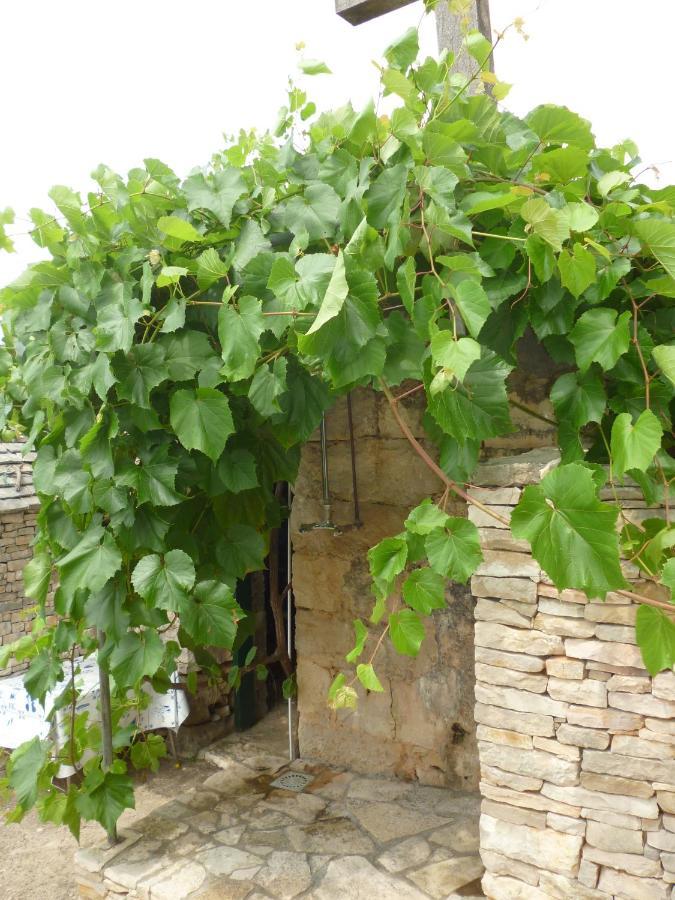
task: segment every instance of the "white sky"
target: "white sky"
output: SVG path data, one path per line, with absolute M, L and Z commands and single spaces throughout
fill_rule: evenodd
M 18 216 L 11 233 L 28 230 L 27 210 L 34 205 L 53 211 L 46 193 L 57 182 L 86 192 L 90 173 L 100 161 L 123 173 L 147 156 L 160 158 L 181 175 L 206 161 L 222 144 L 222 135 L 248 126 L 271 127 L 284 100 L 287 75 L 296 72 L 296 42 L 305 41 L 307 57 L 325 59 L 335 75 L 304 79 L 319 108 L 351 100 L 360 105 L 376 90 L 377 74 L 371 63 L 391 40 L 421 19 L 421 1 L 355 29 L 335 16 L 333 0 L 66 0 L 5 0 L 0 5 L 0 82 L 3 86 L 0 149 L 0 209 L 11 205 Z M 499 30 L 521 15 L 531 39 L 525 42 L 512 31 L 496 56 L 498 76 L 515 85 L 504 105 L 519 115 L 543 101 L 565 104 L 592 120 L 599 143 L 610 144 L 630 136 L 639 143 L 645 164 L 656 164 L 661 172 L 660 185 L 675 181 L 675 118 L 672 100 L 672 39 L 675 32 L 674 0 L 517 0 L 491 0 L 492 25 Z M 0 254 L 0 286 L 6 283 L 42 254 L 27 236 L 18 236 L 16 255 Z M 435 32 L 431 20 L 423 25 L 423 50 L 435 52 Z

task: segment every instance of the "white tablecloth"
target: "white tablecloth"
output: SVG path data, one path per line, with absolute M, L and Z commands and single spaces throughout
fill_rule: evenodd
M 46 696 L 44 707 L 30 696 L 23 683 L 23 674 L 0 678 L 0 747 L 12 749 L 37 736 L 42 739 L 52 736 L 59 747 L 66 743 L 69 728 L 70 708 L 60 709 L 53 723 L 46 719 L 54 704 L 55 700 L 68 684 L 69 664 L 65 663 L 66 680 Z M 150 696 L 149 706 L 138 714 L 137 726 L 142 732 L 165 727 L 176 731 L 190 712 L 184 691 L 172 690 L 165 694 L 157 694 L 149 685 L 144 688 Z M 89 710 L 89 723 L 100 721 L 98 706 L 99 696 L 98 668 L 95 655 L 84 659 L 76 659 L 76 666 L 80 671 L 75 680 L 79 693 L 76 709 L 77 714 Z M 125 719 L 124 725 L 134 722 L 136 717 L 135 711 Z

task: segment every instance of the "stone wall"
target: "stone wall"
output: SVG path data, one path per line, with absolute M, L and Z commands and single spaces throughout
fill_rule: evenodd
M 22 570 L 32 555 L 31 545 L 34 535 L 38 504 L 33 487 L 31 465 L 33 455 L 23 456 L 23 445 L 19 443 L 0 444 L 0 645 L 8 644 L 21 637 L 28 628 L 34 602 L 25 597 L 23 591 Z M 25 664 L 13 664 L 8 668 L 0 671 L 0 676 L 25 668 Z
M 354 644 L 353 619 L 368 619 L 373 606 L 366 552 L 383 537 L 398 533 L 411 508 L 425 497 L 439 494 L 439 482 L 404 440 L 384 398 L 372 391 L 355 391 L 352 397 L 361 528 L 354 527 L 351 468 L 346 403 L 343 399 L 329 415 L 327 421 L 329 469 L 334 518 L 344 532 L 301 531 L 301 525 L 322 519 L 320 451 L 317 434 L 305 447 L 293 508 L 293 581 L 297 613 L 295 632 L 298 668 L 299 745 L 301 754 L 363 772 L 393 774 L 431 784 L 469 788 L 477 786 L 478 768 L 473 711 L 473 608 L 468 590 L 455 585 L 448 588 L 448 609 L 436 612 L 427 623 L 427 636 L 417 660 L 399 656 L 386 642 L 378 656 L 377 671 L 385 691 L 361 696 L 357 711 L 328 712 L 326 702 L 327 690 L 336 672 L 347 668 L 344 658 Z M 421 410 L 412 397 L 406 403 L 406 416 L 417 436 L 422 437 Z M 448 511 L 463 514 L 460 506 Z
M 577 591 L 556 591 L 522 544 L 476 509 L 469 514 L 481 530 L 485 560 L 483 571 L 471 580 L 475 604 L 476 718 L 481 772 L 481 854 L 486 870 L 483 885 L 486 895 L 501 900 L 544 900 L 548 898 L 628 898 L 656 900 L 670 899 L 675 877 L 675 676 L 671 672 L 649 678 L 633 635 L 636 606 L 619 594 L 609 594 L 605 602 L 591 601 Z M 480 469 L 478 497 L 508 517 L 526 483 L 536 483 L 558 459 L 547 450 L 495 461 Z M 626 517 L 634 522 L 660 513 L 646 508 L 639 491 L 624 487 L 618 492 Z M 638 570 L 626 563 L 625 576 L 636 581 Z

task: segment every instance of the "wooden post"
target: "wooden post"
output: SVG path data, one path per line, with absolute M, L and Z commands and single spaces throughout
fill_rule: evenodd
M 439 48 L 449 50 L 455 54 L 457 70 L 470 77 L 474 74 L 476 64 L 464 50 L 462 45 L 463 35 L 462 24 L 457 16 L 450 11 L 448 0 L 440 0 L 435 10 Z M 414 0 L 336 0 L 336 13 L 353 25 L 359 25 L 410 4 Z M 489 8 L 489 0 L 471 0 L 469 11 L 469 27 L 479 29 L 488 40 L 492 41 Z

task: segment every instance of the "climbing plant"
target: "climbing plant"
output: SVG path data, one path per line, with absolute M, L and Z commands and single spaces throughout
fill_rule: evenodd
M 147 685 L 161 692 L 187 686 L 172 682 L 181 648 L 192 650 L 204 673 L 223 674 L 209 648 L 232 648 L 249 632 L 233 591 L 239 578 L 265 567 L 269 534 L 287 515 L 274 485 L 295 480 L 301 447 L 336 398 L 364 384 L 384 393 L 407 440 L 439 477 L 439 493 L 411 511 L 402 533 L 386 538 L 369 552 L 375 604 L 370 622 L 355 621 L 355 646 L 329 692 L 333 707 L 355 705 L 359 690 L 379 691 L 376 650 L 387 640 L 402 654 L 417 655 L 424 633 L 423 618 L 444 605 L 447 579 L 465 583 L 482 559 L 477 529 L 470 521 L 444 511 L 450 492 L 489 513 L 467 488 L 484 440 L 511 432 L 509 381 L 520 337 L 533 335 L 559 372 L 550 390 L 562 464 L 524 492 L 509 524 L 559 589 L 574 588 L 598 599 L 619 590 L 639 602 L 637 637 L 650 673 L 675 663 L 675 627 L 671 619 L 675 532 L 669 513 L 674 475 L 672 413 L 675 386 L 675 187 L 655 189 L 642 183 L 634 143 L 598 148 L 589 123 L 563 106 L 541 105 L 521 120 L 498 105 L 508 90 L 486 67 L 493 47 L 477 32 L 466 36 L 477 69 L 471 80 L 453 72 L 451 54 L 419 61 L 414 29 L 386 49 L 381 70 L 382 92 L 392 111 L 385 116 L 374 104 L 319 113 L 303 87 L 292 83 L 275 132 L 261 135 L 245 132 L 183 181 L 155 158 L 123 178 L 102 165 L 92 174 L 98 187 L 85 198 L 61 185 L 49 194 L 59 214 L 31 209 L 33 239 L 51 254 L 2 291 L 4 346 L 0 352 L 2 428 L 37 448 L 33 479 L 41 502 L 33 559 L 25 570 L 25 590 L 38 606 L 31 632 L 2 653 L 29 662 L 25 685 L 36 700 L 58 693 L 53 711 L 69 722 L 65 742 L 35 739 L 12 753 L 6 779 L 16 796 L 15 820 L 35 805 L 43 820 L 66 823 L 77 835 L 81 818 L 98 820 L 109 830 L 134 799 L 129 767 L 154 767 L 166 748 L 159 737 L 135 741 L 137 713 L 148 702 Z M 105 759 L 101 725 L 77 709 L 77 660 L 94 653 L 111 682 L 112 758 Z M 618 488 L 628 479 L 640 486 L 649 504 L 662 504 L 666 515 L 629 524 L 616 503 L 599 500 L 601 487 Z M 439 452 L 431 456 L 406 425 L 406 397 L 424 394 L 426 433 Z M 620 566 L 620 552 L 638 564 L 648 588 L 632 595 Z M 54 779 L 63 764 L 83 769 L 67 789 Z M 0 244 L 11 250 L 9 210 L 0 218 Z M 301 66 L 309 76 L 328 71 L 310 60 Z M 229 680 L 235 687 L 242 671 L 230 665 Z

